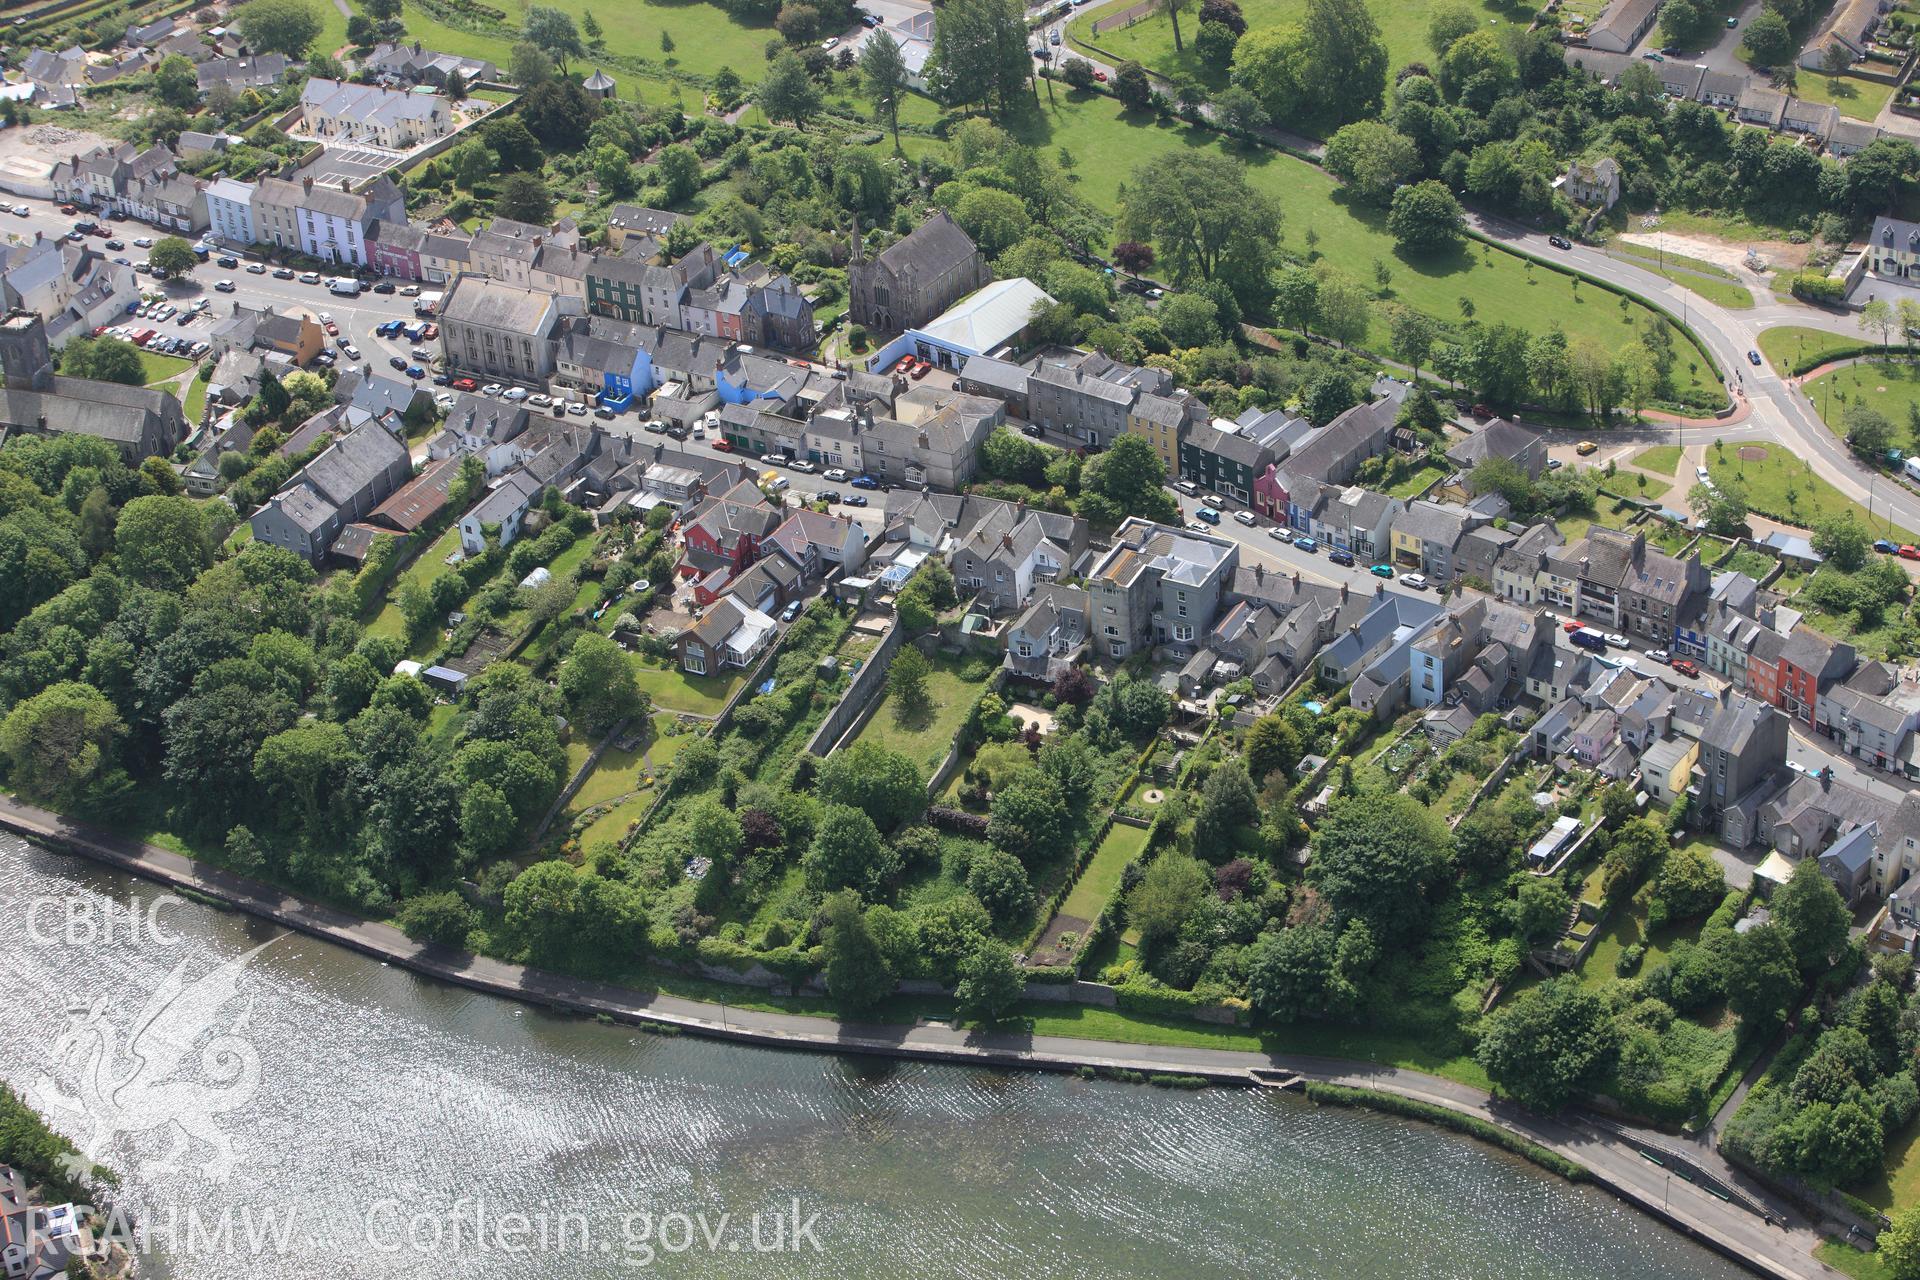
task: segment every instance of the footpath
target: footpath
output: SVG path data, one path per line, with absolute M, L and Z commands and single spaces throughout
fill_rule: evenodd
M 1182 1074 L 1240 1087 L 1257 1085 L 1256 1070 L 1395 1094 L 1491 1122 L 1586 1168 L 1596 1183 L 1628 1203 L 1761 1276 L 1792 1280 L 1840 1275 L 1811 1256 L 1821 1237 L 1816 1229 L 1724 1166 L 1708 1170 L 1766 1208 L 1771 1222 L 1711 1195 L 1640 1153 L 1672 1141 L 1657 1133 L 1613 1124 L 1604 1128 L 1571 1112 L 1557 1118 L 1540 1118 L 1454 1081 L 1380 1064 L 1298 1055 L 1098 1041 L 1003 1030 L 964 1029 L 937 1023 L 871 1024 L 727 1006 L 574 978 L 413 940 L 396 928 L 301 898 L 253 879 L 0 795 L 0 827 L 53 849 L 81 855 L 120 870 L 216 900 L 294 930 L 439 980 L 496 996 L 634 1024 L 667 1026 L 692 1034 L 781 1049 L 874 1055 L 1012 1069 Z

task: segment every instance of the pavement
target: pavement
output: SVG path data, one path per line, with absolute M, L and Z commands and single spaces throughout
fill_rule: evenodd
M 1703 1191 L 1641 1153 L 1675 1141 L 1652 1131 L 1609 1123 L 1604 1127 L 1575 1111 L 1551 1119 L 1537 1116 L 1453 1081 L 1379 1064 L 1309 1056 L 1109 1042 L 958 1027 L 927 1019 L 913 1025 L 860 1023 L 728 1006 L 580 980 L 410 939 L 399 930 L 290 895 L 272 886 L 0 796 L 0 825 L 36 840 L 166 884 L 215 898 L 269 921 L 437 979 L 494 995 L 629 1022 L 663 1024 L 694 1034 L 780 1048 L 912 1058 L 1019 1069 L 1099 1069 L 1200 1075 L 1218 1083 L 1252 1084 L 1256 1069 L 1397 1094 L 1496 1124 L 1585 1167 L 1612 1193 L 1761 1275 L 1791 1280 L 1839 1275 L 1811 1257 L 1821 1238 L 1819 1229 L 1705 1149 L 1688 1147 L 1686 1157 L 1763 1208 L 1765 1217 Z

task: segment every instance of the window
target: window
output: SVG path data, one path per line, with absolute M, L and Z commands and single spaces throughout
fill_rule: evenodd
M 1189 625 L 1176 625 L 1173 629 L 1173 637 L 1176 642 L 1184 643 L 1189 642 L 1193 639 L 1193 627 Z

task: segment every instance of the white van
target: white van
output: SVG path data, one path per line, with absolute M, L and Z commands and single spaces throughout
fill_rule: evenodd
M 356 279 L 348 277 L 336 277 L 328 280 L 327 286 L 331 294 L 346 297 L 358 297 L 362 291 L 361 282 Z

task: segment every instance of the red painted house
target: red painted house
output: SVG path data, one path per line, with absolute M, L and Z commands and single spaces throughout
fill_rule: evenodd
M 1280 482 L 1277 464 L 1269 463 L 1261 474 L 1255 479 L 1253 493 L 1253 505 L 1256 513 L 1284 524 L 1287 518 L 1289 495 Z
M 1803 625 L 1793 629 L 1782 646 L 1772 700 L 1789 716 L 1811 726 L 1817 722 L 1819 698 L 1834 685 L 1851 674 L 1856 663 L 1856 653 L 1851 645 L 1835 641 Z
M 696 602 L 705 605 L 717 599 L 732 578 L 759 558 L 762 544 L 781 523 L 782 511 L 769 504 L 757 486 L 744 480 L 717 497 L 709 498 L 692 512 L 683 528 L 685 555 L 677 570 L 683 578 L 694 580 Z
M 408 280 L 422 279 L 420 250 L 426 238 L 426 233 L 412 224 L 377 221 L 366 232 L 365 245 L 369 264 L 379 275 Z

